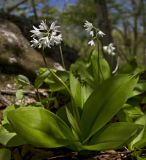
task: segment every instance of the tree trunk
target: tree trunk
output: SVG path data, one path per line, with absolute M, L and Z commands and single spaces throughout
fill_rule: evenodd
M 106 46 L 110 44 L 111 43 L 113 43 L 112 32 L 110 20 L 109 21 L 108 14 L 107 4 L 106 0 L 94 0 L 96 4 L 97 8 L 97 20 L 99 29 L 100 29 L 107 35 L 105 36 L 101 39 L 103 46 Z M 114 70 L 115 66 L 116 68 L 117 62 L 117 56 L 110 56 L 106 54 L 104 55 L 107 60 L 109 63 L 112 70 Z

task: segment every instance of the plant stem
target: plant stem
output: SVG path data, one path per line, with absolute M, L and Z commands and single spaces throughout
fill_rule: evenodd
M 62 65 L 65 70 L 65 66 L 63 54 L 61 45 L 59 45 L 59 47 L 61 58 Z
M 48 68 L 47 61 L 46 61 L 44 49 L 42 49 L 42 55 L 45 66 Z
M 101 67 L 100 62 L 100 49 L 99 48 L 100 44 L 98 39 L 98 65 L 99 79 L 99 84 L 102 77 L 102 81 L 104 79 Z M 101 77 L 100 75 L 101 73 Z
M 72 95 L 69 89 L 65 83 L 64 83 L 62 79 L 57 76 L 48 66 L 47 63 L 44 52 L 44 49 L 42 49 L 42 55 L 44 63 L 46 67 L 47 69 L 48 67 L 48 69 L 53 76 L 64 85 L 64 86 L 70 95 Z M 62 57 L 61 55 L 63 61 L 63 56 L 61 46 L 60 47 L 61 53 Z M 63 63 L 64 65 L 64 60 Z
M 38 88 L 36 88 L 36 94 L 39 101 L 41 102 L 41 98 L 40 94 L 38 90 Z

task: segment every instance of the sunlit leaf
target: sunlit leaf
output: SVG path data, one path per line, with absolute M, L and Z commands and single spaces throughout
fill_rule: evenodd
M 82 132 L 84 133 L 83 138 L 87 140 L 88 139 L 104 126 L 107 122 L 111 120 L 111 119 L 122 107 L 128 98 L 132 91 L 138 79 L 129 75 L 120 75 L 111 78 L 104 82 L 95 90 L 87 100 L 83 107 L 83 113 L 81 118 Z
M 138 134 L 143 127 L 141 125 L 137 125 L 133 123 L 123 122 L 116 122 L 118 123 L 113 123 L 108 125 L 101 130 L 102 131 L 96 132 L 98 133 L 94 135 L 89 142 L 88 146 L 84 147 L 87 149 L 92 150 L 101 150 L 116 149 L 120 147 L 121 147 L 129 142 L 129 140 Z
M 56 147 L 65 146 L 71 143 L 71 141 L 73 141 L 75 140 L 73 135 L 71 131 L 64 121 L 59 118 L 58 116 L 51 112 L 45 109 L 41 108 L 31 107 L 26 108 L 24 107 L 17 109 L 14 111 L 10 111 L 7 116 L 10 123 L 19 135 L 24 139 L 30 144 L 41 147 L 53 148 Z

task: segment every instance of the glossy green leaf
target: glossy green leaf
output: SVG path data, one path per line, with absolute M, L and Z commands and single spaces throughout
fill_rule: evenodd
M 88 146 L 85 146 L 86 149 L 91 150 L 101 150 L 116 149 L 121 147 L 129 142 L 129 140 L 138 134 L 143 127 L 141 125 L 137 125 L 133 123 L 123 122 L 116 122 L 118 123 L 113 123 L 108 125 L 94 135 L 89 142 Z
M 11 151 L 9 149 L 1 148 L 0 151 L 0 160 L 11 160 Z
M 83 84 L 79 81 L 77 77 L 74 76 L 72 72 L 70 74 L 70 87 L 72 95 L 74 99 L 75 106 L 79 107 L 81 111 L 83 108 L 83 106 L 87 99 L 89 97 L 93 90 L 88 83 L 83 83 Z
M 81 84 L 77 78 L 77 77 L 74 76 L 72 72 L 70 72 L 70 88 L 72 95 L 74 99 L 75 106 L 81 107 L 81 103 L 82 99 L 81 94 Z
M 145 146 L 146 144 L 146 115 L 144 115 L 142 116 L 135 121 L 135 124 L 138 124 L 143 125 L 143 129 L 131 143 L 130 143 L 129 147 L 132 151 L 135 147 L 137 148 L 141 148 Z
M 59 116 L 69 127 L 70 125 L 70 124 L 67 117 L 66 110 L 66 106 L 62 106 L 64 107 L 60 107 L 57 111 L 56 113 L 58 117 Z
M 108 79 L 111 75 L 111 73 L 109 65 L 105 59 L 103 57 L 100 51 L 99 52 L 95 50 L 94 49 L 90 57 L 91 65 L 91 67 L 93 75 L 95 82 L 95 86 L 99 84 L 104 80 Z
M 132 91 L 138 79 L 129 75 L 120 75 L 111 78 L 103 82 L 90 96 L 87 100 L 85 104 L 84 104 L 82 117 L 81 118 L 81 123 L 83 136 L 83 140 L 86 141 L 87 140 L 99 130 L 108 122 L 109 122 L 114 115 L 120 110 L 128 98 Z
M 27 143 L 18 135 L 12 130 L 9 129 L 11 129 L 11 125 L 10 127 L 8 123 L 7 126 L 6 124 L 4 128 L 4 126 L 0 126 L 0 143 L 4 145 L 5 146 L 10 147 L 14 147 L 25 144 Z
M 44 68 L 43 67 L 40 71 L 40 72 L 35 81 L 34 87 L 35 86 L 37 88 L 38 88 L 43 84 L 45 79 L 49 76 L 50 72 L 48 69 Z
M 22 100 L 24 96 L 23 91 L 24 90 L 20 89 L 16 91 L 16 99 L 18 100 Z
M 30 84 L 30 81 L 29 80 L 26 76 L 22 75 L 18 75 L 17 77 L 17 81 L 20 85 L 25 86 Z
M 15 106 L 13 105 L 9 105 L 11 106 L 7 106 L 5 110 L 3 112 L 3 119 L 1 123 L 3 125 L 8 124 L 9 123 L 7 119 L 7 112 L 15 110 Z
M 65 87 L 69 85 L 69 79 L 68 81 L 69 77 L 69 73 L 66 71 L 52 71 L 50 76 L 52 76 L 45 79 L 45 83 L 49 85 L 49 90 L 50 92 L 54 92 L 64 90 L 67 88 Z M 52 81 L 50 84 L 50 79 L 52 79 Z
M 118 119 L 119 117 L 120 121 L 133 122 L 138 118 L 142 116 L 143 114 L 144 116 L 144 114 L 139 106 L 134 106 L 127 104 L 125 104 L 120 111 L 119 113 L 118 111 Z
M 25 144 L 27 143 L 17 134 L 16 133 L 12 127 L 9 123 L 7 119 L 7 112 L 15 110 L 15 106 L 11 105 L 13 106 L 7 106 L 7 107 L 3 112 L 3 119 L 1 123 L 3 125 L 0 125 L 0 143 L 4 145 L 5 146 L 9 147 L 13 147 Z
M 41 108 L 32 107 L 28 107 L 28 108 L 23 107 L 18 109 L 17 109 L 14 111 L 9 112 L 7 116 L 10 123 L 19 135 L 24 139 L 30 144 L 34 145 L 38 147 L 44 147 L 51 148 L 65 146 L 69 144 L 73 141 L 75 141 L 75 139 L 70 129 L 69 128 L 62 119 L 61 120 L 58 116 L 51 112 L 45 109 Z
M 82 133 L 81 132 L 80 127 L 77 121 L 73 115 L 70 111 L 69 107 L 66 106 L 66 112 L 68 120 L 69 121 L 71 125 L 73 130 L 74 130 L 76 136 L 79 138 L 78 136 Z

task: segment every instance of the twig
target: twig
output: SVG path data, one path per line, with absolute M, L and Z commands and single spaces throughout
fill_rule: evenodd
M 9 8 L 6 9 L 8 13 L 9 13 L 16 9 L 16 8 L 24 3 L 25 3 L 29 0 L 21 0 L 23 1 L 19 2 L 13 6 Z
M 60 158 L 64 158 L 69 157 L 67 158 L 72 158 L 76 156 L 77 156 L 78 153 L 76 152 L 70 152 L 72 153 L 68 153 L 63 155 L 59 155 L 52 157 L 46 159 L 48 160 L 52 160 Z
M 34 96 L 33 97 L 37 95 L 35 94 L 39 92 L 39 94 L 43 96 L 47 96 L 47 93 L 48 91 L 44 89 L 38 89 L 38 91 L 34 90 L 35 91 L 25 90 L 23 92 L 24 95 Z M 1 91 L 0 89 L 0 93 L 3 94 L 7 95 L 11 95 L 15 96 L 17 90 L 13 90 L 7 89 L 6 90 L 2 89 Z
M 11 95 L 15 95 L 17 90 L 12 90 L 8 89 L 10 90 L 0 90 L 1 94 Z M 23 91 L 23 94 L 26 95 L 35 95 L 37 93 L 34 91 Z
M 9 102 L 0 92 L 0 103 L 1 103 L 6 106 L 11 104 L 10 100 Z

